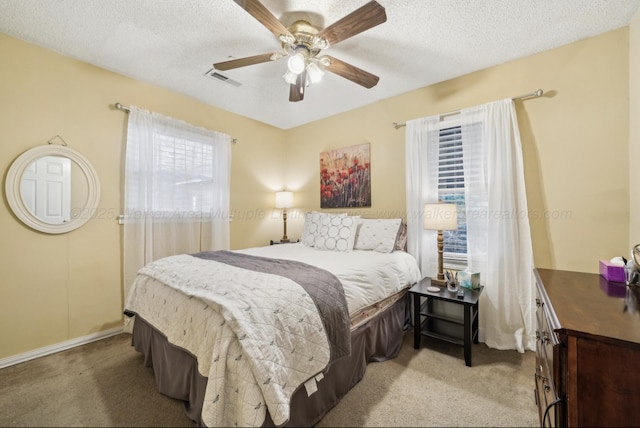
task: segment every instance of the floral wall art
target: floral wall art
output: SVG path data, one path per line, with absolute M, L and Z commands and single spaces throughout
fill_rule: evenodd
M 327 151 L 320 154 L 320 188 L 321 208 L 367 207 L 371 207 L 370 148 L 370 143 Z

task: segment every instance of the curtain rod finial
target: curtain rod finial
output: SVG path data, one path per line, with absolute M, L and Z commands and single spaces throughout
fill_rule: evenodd
M 120 110 L 128 113 L 129 111 L 130 113 L 130 109 L 127 107 L 118 102 L 117 101 L 114 105 L 114 107 L 116 110 Z

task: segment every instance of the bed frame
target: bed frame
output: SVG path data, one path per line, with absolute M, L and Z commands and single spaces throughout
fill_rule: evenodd
M 351 332 L 351 355 L 334 362 L 318 385 L 318 391 L 308 397 L 305 388 L 298 389 L 292 397 L 290 420 L 282 426 L 313 426 L 332 408 L 341 400 L 343 396 L 361 380 L 364 375 L 367 363 L 383 361 L 394 358 L 398 355 L 403 341 L 403 334 L 410 322 L 410 303 L 406 288 L 401 299 Z M 166 336 L 138 316 L 135 321 L 132 338 L 132 345 L 143 354 L 145 366 L 153 368 L 159 391 L 167 396 L 184 401 L 186 415 L 199 426 L 203 426 L 201 415 L 207 379 L 199 373 L 196 358 L 187 351 L 168 342 Z M 268 411 L 264 426 L 274 426 Z

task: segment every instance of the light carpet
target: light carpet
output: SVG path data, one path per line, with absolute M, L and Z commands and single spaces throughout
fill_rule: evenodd
M 386 362 L 369 364 L 363 380 L 333 409 L 320 421 L 319 426 L 538 426 L 538 418 L 534 398 L 535 355 L 531 352 L 520 354 L 514 351 L 491 350 L 482 344 L 473 346 L 473 367 L 465 367 L 462 347 L 430 341 L 417 350 L 413 349 L 413 332 L 408 331 L 400 355 L 395 359 Z M 0 426 L 194 426 L 184 414 L 182 403 L 158 393 L 152 369 L 143 367 L 143 357 L 130 346 L 130 335 L 123 334 L 0 370 Z

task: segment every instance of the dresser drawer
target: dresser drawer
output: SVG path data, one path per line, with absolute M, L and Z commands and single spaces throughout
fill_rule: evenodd
M 554 361 L 558 351 L 559 339 L 552 327 L 546 305 L 542 298 L 539 295 L 536 301 L 536 317 L 537 321 L 536 340 L 536 365 L 535 378 L 536 388 L 535 392 L 541 426 L 557 426 L 559 420 L 558 415 L 559 391 L 555 376 L 556 372 L 554 364 Z
M 553 389 L 549 384 L 549 379 L 546 377 L 536 373 L 536 391 L 535 389 L 536 397 L 536 403 L 538 408 L 541 427 L 557 426 L 559 425 L 558 420 L 558 405 L 559 401 Z
M 555 383 L 554 372 L 554 360 L 556 352 L 556 348 L 559 344 L 559 340 L 557 334 L 551 329 L 548 316 L 545 311 L 543 319 L 543 322 L 540 329 L 541 333 L 540 341 L 542 350 L 544 354 L 546 366 L 546 372 L 548 376 L 550 386 L 552 387 L 554 394 L 557 394 L 558 389 Z

